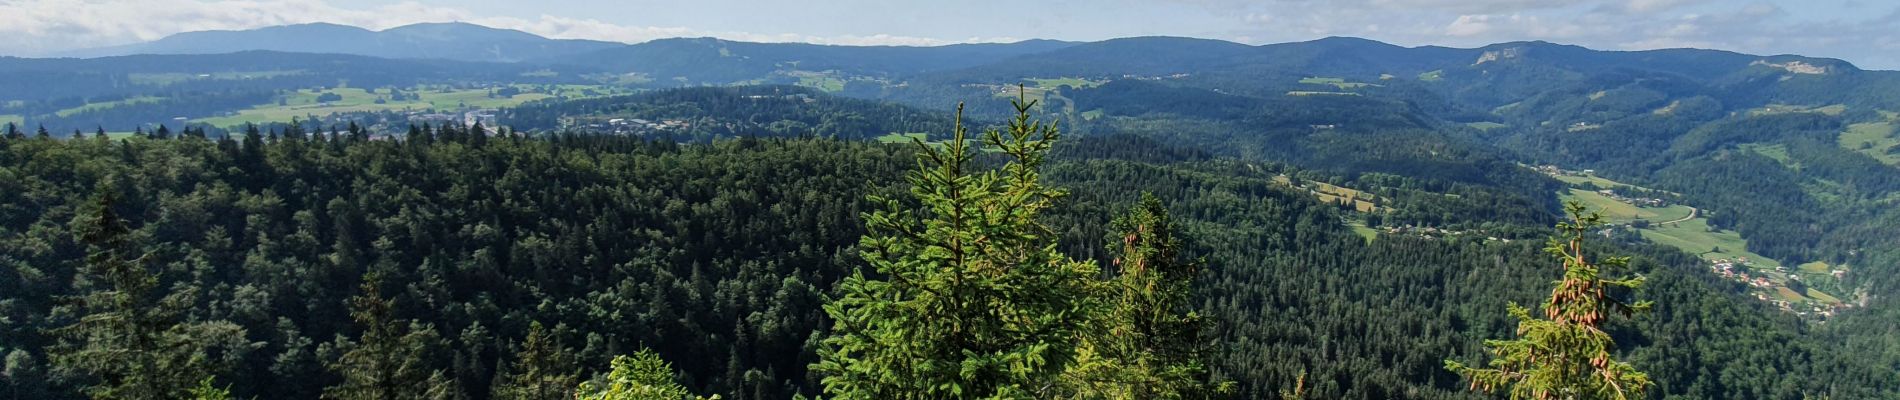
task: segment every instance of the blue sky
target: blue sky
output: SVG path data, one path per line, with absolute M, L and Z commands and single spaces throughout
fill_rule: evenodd
M 1045 38 L 1083 41 L 1146 35 L 1206 37 L 1255 44 L 1307 40 L 1329 36 L 1358 36 L 1404 45 L 1441 45 L 1467 47 L 1514 40 L 1544 40 L 1610 50 L 1633 50 L 1678 47 L 1714 48 L 1761 54 L 1789 53 L 1845 59 L 1865 68 L 1900 69 L 1900 2 L 1885 0 L 1127 0 L 964 1 L 950 2 L 839 0 L 818 2 L 717 0 L 675 1 L 537 0 L 533 1 L 355 0 L 0 0 L 0 54 L 41 55 L 65 49 L 113 45 L 153 39 L 181 31 L 248 28 L 289 23 L 331 22 L 381 29 L 416 22 L 464 21 L 557 37 L 636 42 L 666 37 L 709 36 L 752 41 L 918 45 Z

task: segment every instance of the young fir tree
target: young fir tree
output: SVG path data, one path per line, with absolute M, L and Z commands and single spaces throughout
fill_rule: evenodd
M 653 352 L 643 349 L 632 356 L 618 356 L 613 360 L 610 372 L 596 382 L 585 382 L 576 387 L 574 399 L 579 400 L 718 400 L 719 396 L 708 398 L 695 396 L 673 380 L 673 371 L 670 365 Z
M 1613 339 L 1600 327 L 1610 313 L 1628 314 L 1649 309 L 1650 302 L 1626 303 L 1612 297 L 1610 290 L 1633 290 L 1643 283 L 1643 277 L 1620 279 L 1602 277 L 1602 269 L 1627 267 L 1629 257 L 1608 257 L 1595 264 L 1586 259 L 1582 244 L 1593 228 L 1601 224 L 1601 215 L 1590 212 L 1581 203 L 1569 202 L 1565 208 L 1573 220 L 1557 226 L 1565 240 L 1550 239 L 1545 251 L 1563 261 L 1564 277 L 1557 283 L 1544 307 L 1543 318 L 1533 317 L 1528 310 L 1515 304 L 1509 306 L 1510 314 L 1519 319 L 1518 340 L 1487 340 L 1485 344 L 1495 356 L 1487 368 L 1472 368 L 1447 359 L 1446 368 L 1470 379 L 1472 389 L 1489 392 L 1505 387 L 1513 399 L 1617 399 L 1640 398 L 1651 383 L 1648 377 L 1628 364 L 1612 359 Z
M 1041 184 L 1038 169 L 1059 134 L 1055 127 L 1030 120 L 1033 102 L 1016 101 L 1017 113 L 1005 132 L 989 131 L 982 142 L 1009 160 L 1000 170 L 971 171 L 974 153 L 960 114 L 950 142 L 936 148 L 919 142 L 921 164 L 908 178 L 917 206 L 907 207 L 894 199 L 873 198 L 887 209 L 863 215 L 870 232 L 859 242 L 863 258 L 877 271 L 874 278 L 860 271 L 840 282 L 839 295 L 823 308 L 835 322 L 831 336 L 823 340 L 815 370 L 823 375 L 824 390 L 836 399 L 1048 398 L 1054 394 L 1062 372 L 1074 361 L 1079 338 L 1098 307 L 1093 296 L 1097 266 L 1073 260 L 1056 251 L 1056 235 L 1039 221 L 1039 216 L 1066 193 Z
M 1110 252 L 1120 254 L 1114 262 L 1119 272 L 1108 283 L 1112 308 L 1083 346 L 1077 366 L 1067 373 L 1067 397 L 1094 399 L 1196 399 L 1213 397 L 1231 390 L 1232 382 L 1213 382 L 1203 362 L 1210 343 L 1202 337 L 1204 321 L 1192 308 L 1194 285 L 1203 264 L 1202 260 L 1185 258 L 1177 228 L 1159 199 L 1150 194 L 1144 194 L 1138 204 L 1112 222 Z
M 227 387 L 221 388 L 214 385 L 215 378 L 207 376 L 199 382 L 198 386 L 192 388 L 189 392 L 189 399 L 196 400 L 231 400 L 231 394 Z
M 61 340 L 49 350 L 56 374 L 84 380 L 84 392 L 98 399 L 168 399 L 182 397 L 213 369 L 198 341 L 243 335 L 228 324 L 212 326 L 180 323 L 180 312 L 194 300 L 191 290 L 161 296 L 158 277 L 146 268 L 147 256 L 129 257 L 134 251 L 129 227 L 116 215 L 114 196 L 107 190 L 74 230 L 89 250 L 79 286 L 88 292 L 75 299 L 79 314 L 73 323 L 50 331 Z
M 441 370 L 429 370 L 424 355 L 436 339 L 433 329 L 403 322 L 394 318 L 393 302 L 380 296 L 380 277 L 376 272 L 365 276 L 361 294 L 350 299 L 352 318 L 364 328 L 359 342 L 342 344 L 348 351 L 327 367 L 344 378 L 341 383 L 325 389 L 322 398 L 340 400 L 414 400 L 455 398 L 454 385 Z
M 492 398 L 499 400 L 563 400 L 571 398 L 578 379 L 576 375 L 578 368 L 575 364 L 574 355 L 558 343 L 539 322 L 531 323 L 530 331 L 517 353 L 515 362 L 496 378 Z

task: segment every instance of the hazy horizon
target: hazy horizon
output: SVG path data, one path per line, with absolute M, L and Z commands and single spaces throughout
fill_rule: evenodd
M 135 1 L 0 0 L 0 14 L 18 19 L 0 27 L 0 55 L 39 57 L 77 50 L 147 42 L 181 32 L 243 29 L 322 22 L 380 30 L 417 23 L 460 22 L 523 31 L 547 37 L 633 43 L 671 37 L 716 37 L 727 40 L 852 45 L 935 45 L 1045 39 L 1085 42 L 1136 36 L 1176 36 L 1224 40 L 1253 45 L 1304 41 L 1333 36 L 1359 37 L 1409 47 L 1429 45 L 1468 48 L 1503 42 L 1540 40 L 1604 50 L 1699 48 L 1765 55 L 1789 54 L 1843 59 L 1865 69 L 1900 69 L 1900 24 L 1900 6 L 1857 0 L 1789 1 L 1641 0 L 1597 0 L 1566 2 L 1531 0 L 1346 0 L 1341 2 L 1193 0 L 1016 3 L 987 1 L 961 5 L 889 4 L 856 0 L 821 4 L 787 4 L 730 0 L 677 4 L 557 0 L 536 3 L 354 0 L 232 1 L 178 0 Z

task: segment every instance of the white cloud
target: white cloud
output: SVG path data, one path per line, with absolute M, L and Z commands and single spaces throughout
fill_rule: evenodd
M 1705 1 L 1703 0 L 1628 0 L 1622 3 L 1622 10 L 1629 13 L 1651 13 L 1669 10 L 1688 5 Z
M 1488 33 L 1492 31 L 1492 27 L 1489 21 L 1492 17 L 1488 15 L 1461 15 L 1448 26 L 1446 28 L 1446 34 L 1454 36 L 1473 36 Z
M 92 1 L 50 0 L 0 1 L 0 15 L 8 16 L 8 23 L 0 23 L 0 52 L 40 52 L 113 45 L 152 40 L 186 30 L 226 30 L 299 23 L 330 22 L 379 29 L 415 22 L 464 20 L 474 17 L 463 10 L 428 6 L 412 2 L 396 3 L 368 9 L 344 9 L 319 1 L 247 0 L 213 3 L 191 0 L 114 0 Z

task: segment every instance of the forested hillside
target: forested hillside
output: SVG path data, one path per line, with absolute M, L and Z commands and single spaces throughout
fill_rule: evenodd
M 1900 207 L 1900 72 L 1862 70 L 1841 60 L 1689 49 L 1615 52 L 1542 42 L 1508 42 L 1476 48 L 1403 47 L 1350 37 L 1267 45 L 1166 37 L 915 47 L 865 47 L 674 38 L 632 45 L 560 41 L 460 24 L 341 34 L 421 37 L 417 43 L 331 51 L 381 56 L 271 52 L 0 61 L 0 398 L 524 399 L 615 398 L 632 393 L 745 399 L 902 397 L 893 393 L 1044 398 L 1486 398 L 1499 380 L 1482 365 L 1559 363 L 1486 340 L 1550 340 L 1548 326 L 1585 332 L 1589 343 L 1614 343 L 1586 366 L 1642 371 L 1649 399 L 1900 398 Z M 301 36 L 296 29 L 180 37 L 168 43 L 270 48 Z M 1630 315 L 1565 314 L 1578 298 L 1655 304 Z M 1645 280 L 1641 288 L 1565 292 L 1600 269 Z M 1604 218 L 1583 230 L 1565 212 L 1566 200 L 1586 204 Z M 1544 241 L 1558 234 L 1588 244 L 1549 255 Z M 510 50 L 465 56 L 474 47 Z
M 162 349 L 175 377 L 212 377 L 239 397 L 302 398 L 349 392 L 352 381 L 440 396 L 486 398 L 504 391 L 521 371 L 556 371 L 581 380 L 603 371 L 613 357 L 650 349 L 679 370 L 679 381 L 696 392 L 746 399 L 818 394 L 814 346 L 831 325 L 820 309 L 834 284 L 854 269 L 867 194 L 901 194 L 900 174 L 912 167 L 914 147 L 817 139 L 737 139 L 697 145 L 576 134 L 531 138 L 439 130 L 394 142 L 286 131 L 229 139 L 6 139 L 0 153 L 6 273 L 2 279 L 6 391 L 30 398 L 69 398 L 106 382 L 95 373 L 112 359 L 72 352 L 70 345 L 107 346 L 117 330 L 75 323 L 103 311 L 75 298 L 113 288 L 89 272 L 87 255 L 105 247 L 88 228 L 102 203 L 127 223 L 123 250 L 131 272 L 154 280 L 147 294 L 125 300 L 160 311 L 138 328 L 178 345 Z M 1437 366 L 1443 358 L 1475 359 L 1479 339 L 1505 335 L 1504 301 L 1529 302 L 1554 270 L 1537 262 L 1535 242 L 1388 236 L 1369 242 L 1341 226 L 1342 211 L 1273 182 L 1273 166 L 1191 157 L 1128 161 L 1115 146 L 1154 149 L 1154 142 L 1082 139 L 1045 167 L 1050 181 L 1074 195 L 1055 204 L 1048 221 L 1070 255 L 1104 261 L 1109 217 L 1149 191 L 1178 216 L 1189 251 L 1209 260 L 1196 305 L 1216 325 L 1214 376 L 1237 382 L 1239 398 L 1272 397 L 1305 376 L 1307 395 L 1319 398 L 1468 398 L 1461 381 Z M 1799 321 L 1766 310 L 1671 251 L 1638 246 L 1636 267 L 1655 283 L 1638 296 L 1660 302 L 1657 313 L 1614 325 L 1627 357 L 1658 378 L 1656 394 L 1711 398 L 1881 397 L 1895 395 L 1892 370 L 1815 339 Z M 378 366 L 413 372 L 371 379 Z M 569 357 L 528 357 L 529 347 Z

